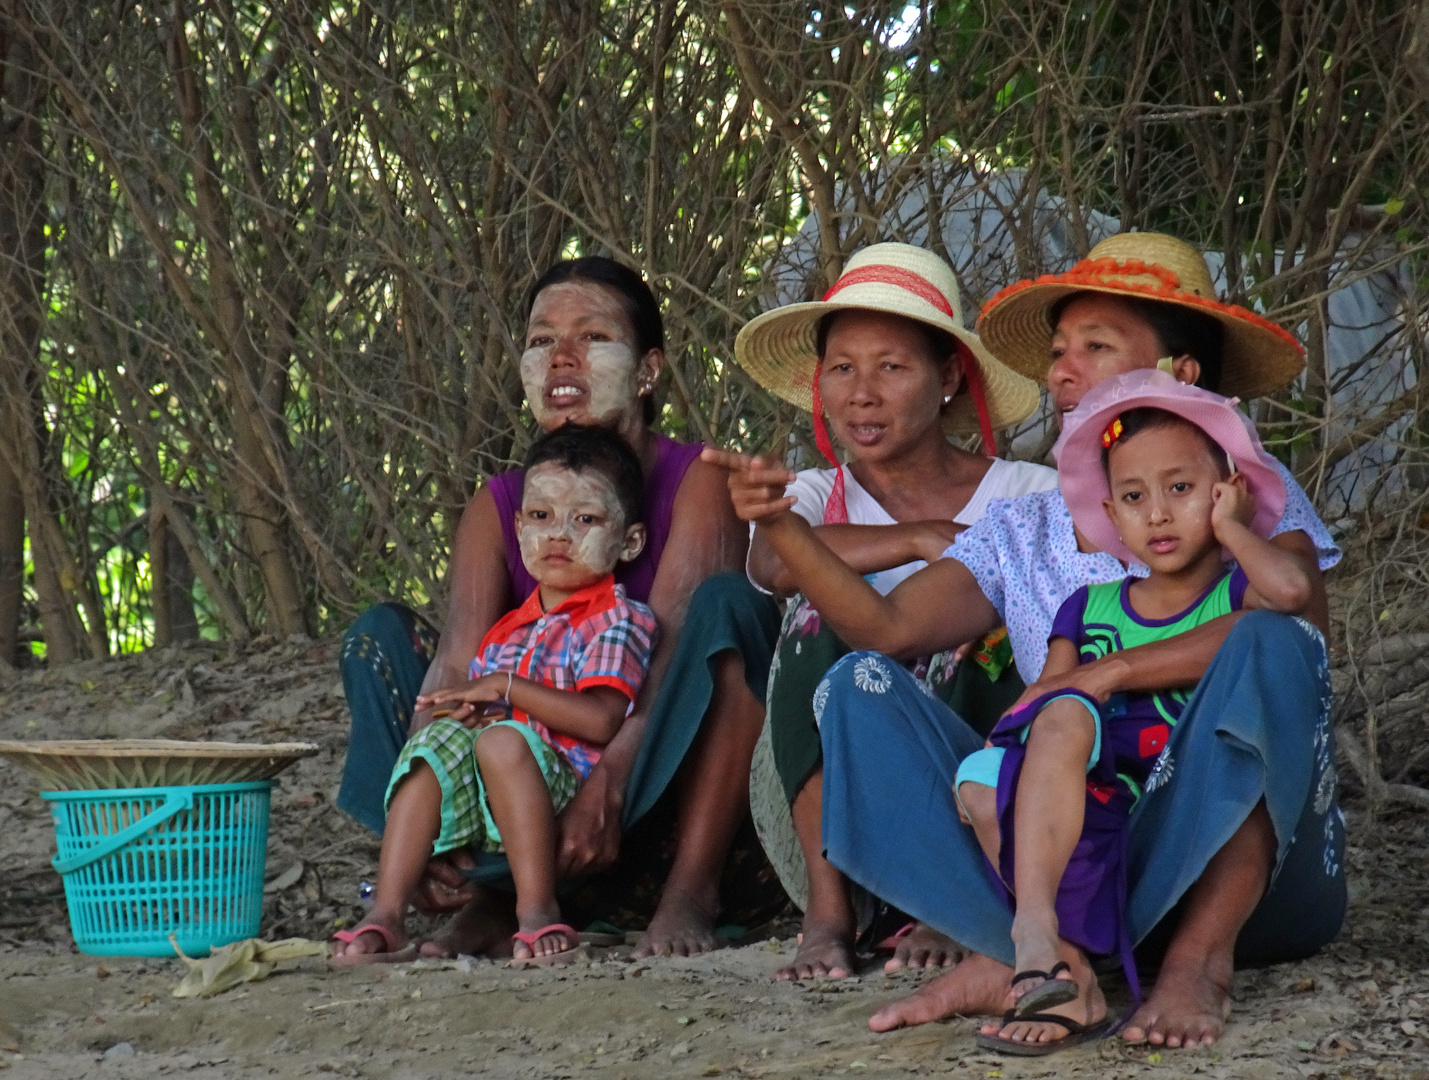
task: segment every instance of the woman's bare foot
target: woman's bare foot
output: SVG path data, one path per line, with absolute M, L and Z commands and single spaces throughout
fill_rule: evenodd
M 433 857 L 429 860 L 423 876 L 411 898 L 411 905 L 424 914 L 436 915 L 458 912 L 479 894 L 481 887 L 468 879 L 463 872 L 473 869 L 477 863 L 468 849 L 457 849 Z
M 662 956 L 692 956 L 713 950 L 719 944 L 714 934 L 715 918 L 718 912 L 718 901 L 703 903 L 678 891 L 671 890 L 667 884 L 658 907 L 633 953 L 635 959 Z
M 1013 1005 L 1010 990 L 1011 968 L 980 954 L 970 952 L 951 972 L 923 985 L 913 994 L 882 1007 L 868 1021 L 871 1030 L 881 1032 L 927 1023 L 956 1015 L 1000 1015 Z
M 829 924 L 813 920 L 806 914 L 800 938 L 800 944 L 792 963 L 778 969 L 773 976 L 776 981 L 798 981 L 821 977 L 841 979 L 851 976 L 855 969 L 852 936 L 847 926 Z
M 458 912 L 437 935 L 420 946 L 420 955 L 436 958 L 453 958 L 459 955 L 498 957 L 512 955 L 511 935 L 520 927 L 516 918 L 513 897 L 488 888 L 479 887 L 476 897 Z
M 1071 967 L 1072 980 L 1078 988 L 1078 998 L 1060 1005 L 1037 1010 L 1038 1014 L 1063 1016 L 1085 1027 L 1102 1022 L 1107 1014 L 1107 1006 L 1092 969 L 1080 952 L 1071 946 L 1065 944 L 1060 959 L 1065 960 Z M 1013 1019 L 1007 1023 L 997 1022 L 983 1025 L 980 1030 L 982 1034 L 1005 1042 L 1038 1043 L 1054 1042 L 1068 1036 L 1072 1032 L 1068 1027 L 1052 1022 Z
M 1207 958 L 1177 962 L 1168 956 L 1163 963 L 1154 987 L 1148 998 L 1135 1012 L 1121 1033 L 1125 1040 L 1175 1048 L 1213 1044 L 1222 1033 L 1231 1008 L 1232 961 L 1228 958 Z
M 952 939 L 919 921 L 912 931 L 897 941 L 894 954 L 884 965 L 885 972 L 893 972 L 906 967 L 914 969 L 944 967 L 954 967 L 963 956 L 963 950 Z

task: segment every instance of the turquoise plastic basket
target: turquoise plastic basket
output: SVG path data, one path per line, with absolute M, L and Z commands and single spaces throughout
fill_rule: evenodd
M 204 955 L 212 949 L 259 933 L 272 780 L 225 784 L 45 792 L 55 820 L 58 852 L 52 863 L 63 879 L 73 934 L 80 952 L 98 956 L 173 956 L 170 933 L 187 955 Z

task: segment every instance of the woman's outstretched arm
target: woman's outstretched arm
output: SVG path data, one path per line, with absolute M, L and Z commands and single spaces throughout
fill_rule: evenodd
M 924 655 L 958 647 L 1000 625 L 1000 617 L 967 568 L 954 559 L 939 559 L 911 576 L 886 596 L 882 596 L 825 544 L 806 521 L 791 511 L 794 499 L 782 493 L 794 475 L 780 464 L 729 452 L 705 449 L 703 459 L 726 470 L 731 501 L 740 519 L 755 522 L 795 585 L 837 634 L 854 649 L 872 649 L 897 657 Z
M 883 525 L 831 524 L 816 526 L 816 533 L 841 561 L 860 574 L 874 573 L 920 560 L 931 562 L 937 559 L 965 527 L 951 521 L 935 520 L 920 520 Z M 761 529 L 756 528 L 751 541 L 748 568 L 750 576 L 757 584 L 779 595 L 789 595 L 798 591 L 798 587 Z

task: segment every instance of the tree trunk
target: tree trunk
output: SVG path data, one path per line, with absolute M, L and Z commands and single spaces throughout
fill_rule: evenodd
M 25 520 L 23 495 L 18 476 L 0 454 L 0 662 L 15 663 L 23 601 Z
M 45 659 L 48 664 L 63 663 L 82 658 L 84 654 L 82 645 L 83 629 L 79 626 L 74 607 L 61 584 L 60 577 L 45 545 L 31 541 L 31 556 L 34 568 L 36 590 L 39 602 L 40 624 L 46 649 Z
M 154 623 L 154 647 L 164 647 L 174 643 L 198 640 L 199 630 L 192 599 L 192 591 L 195 575 L 182 545 L 169 526 L 169 519 L 163 510 L 152 506 L 149 515 L 149 552 L 151 587 L 151 600 Z
M 262 482 L 267 473 L 258 435 L 254 434 L 249 412 L 239 401 L 232 401 L 230 411 L 230 429 L 238 462 L 235 469 L 235 496 L 252 549 L 264 581 L 270 617 L 276 631 L 283 637 L 307 632 L 305 608 L 297 574 L 284 541 L 281 506 Z
M 0 204 L 0 355 L 0 382 L 6 400 L 0 404 L 1 469 L 0 492 L 5 520 L 0 541 L 0 560 L 13 557 L 24 526 L 28 524 L 48 660 L 65 661 L 82 655 L 87 637 L 90 653 L 97 656 L 108 651 L 102 610 L 84 581 L 48 503 L 48 477 L 40 432 L 48 430 L 38 392 L 37 355 L 44 315 L 45 237 L 45 168 L 41 140 L 40 113 L 48 86 L 35 75 L 36 65 L 26 35 L 14 32 L 0 40 Z M 13 574 L 0 570 L 0 643 L 10 642 L 6 657 L 12 656 L 19 609 Z M 6 29 L 15 29 L 24 15 L 8 1 L 0 9 Z M 86 631 L 75 610 L 76 601 L 84 605 L 90 625 Z
M 230 371 L 229 422 L 237 464 L 234 472 L 236 500 L 265 585 L 270 616 L 277 631 L 284 636 L 308 632 L 303 591 L 283 534 L 284 513 L 278 495 L 284 488 L 276 471 L 282 467 L 265 429 L 263 404 L 256 390 L 259 366 L 246 311 L 244 294 L 231 260 L 230 218 L 219 181 L 213 150 L 204 127 L 206 119 L 187 39 L 187 17 L 182 3 L 176 0 L 172 5 L 169 57 L 191 166 L 198 223 L 204 236 L 204 252 L 215 327 L 223 337 L 212 344 L 222 350 Z
M 173 640 L 180 643 L 198 640 L 200 635 L 193 599 L 193 589 L 195 574 L 182 545 L 172 530 L 167 530 L 167 565 L 168 571 L 164 590 L 168 596 Z
M 166 520 L 160 510 L 151 506 L 148 519 L 148 535 L 151 609 L 154 628 L 153 646 L 157 648 L 167 647 L 173 643 L 172 619 L 168 586 L 168 546 L 170 535 Z
M 15 658 L 23 596 L 25 523 L 24 497 L 19 474 L 12 465 L 21 432 L 15 403 L 0 403 L 0 532 L 0 657 L 11 663 Z M 11 115 L 24 116 L 24 110 L 33 108 L 33 81 L 25 77 L 25 70 L 30 67 L 24 46 L 17 43 L 8 48 L 0 61 L 4 65 L 1 86 L 4 125 L 0 134 L 0 236 L 0 251 L 20 253 L 19 226 L 19 202 L 24 186 L 16 168 L 17 146 L 33 149 L 38 139 L 38 124 L 9 123 Z M 0 330 L 0 360 L 8 367 L 22 362 L 15 352 L 25 347 L 20 338 L 25 320 L 17 309 L 24 301 L 19 291 L 11 288 L 11 279 L 26 275 L 24 270 L 7 257 L 0 268 L 5 314 Z M 10 15 L 8 3 L 3 10 L 6 20 Z

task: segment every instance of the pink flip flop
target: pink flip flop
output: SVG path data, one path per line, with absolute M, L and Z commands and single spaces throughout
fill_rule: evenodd
M 575 950 L 580 945 L 580 933 L 570 926 L 562 923 L 554 923 L 542 927 L 534 931 L 518 931 L 512 935 L 512 940 L 522 942 L 533 950 L 536 942 L 546 935 L 559 932 L 564 934 L 575 943 L 570 948 L 544 956 L 534 956 L 523 958 L 513 958 L 514 964 L 536 963 L 554 958 Z
M 384 926 L 368 922 L 350 930 L 339 930 L 334 933 L 333 940 L 348 944 L 364 933 L 375 933 L 384 940 L 385 951 L 377 953 L 349 954 L 334 954 L 329 957 L 329 962 L 335 966 L 357 966 L 379 963 L 397 963 L 415 959 L 417 952 L 416 944 L 411 944 L 399 949 L 396 935 Z

